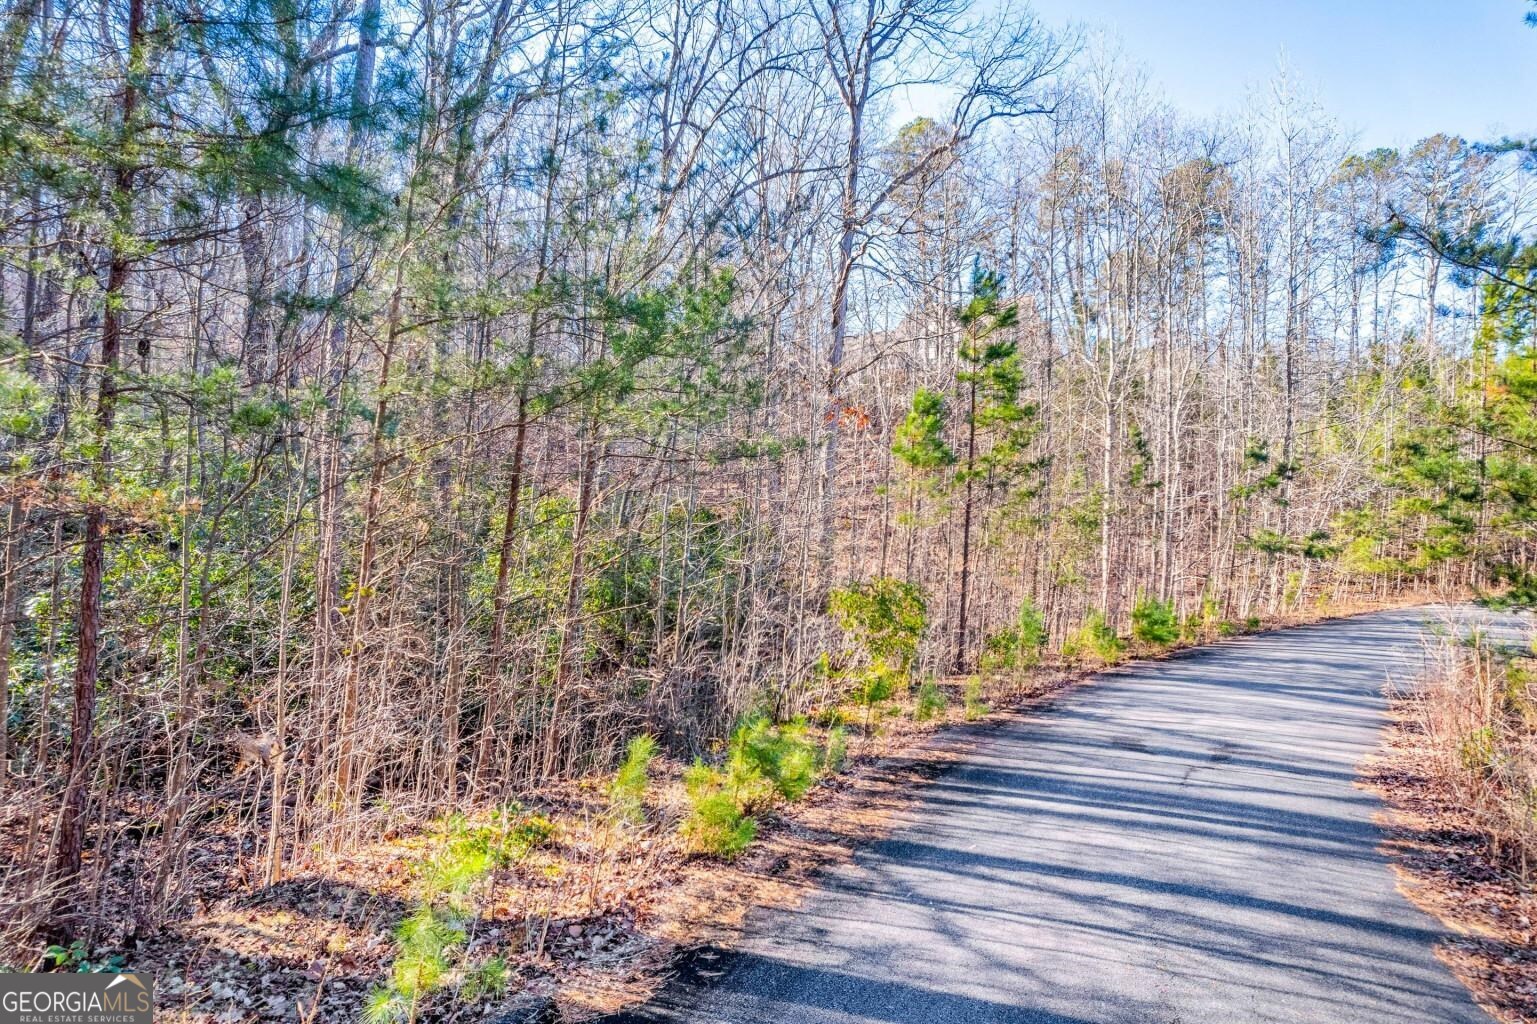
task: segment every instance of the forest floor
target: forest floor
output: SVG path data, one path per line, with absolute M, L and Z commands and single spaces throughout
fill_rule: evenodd
M 1393 859 L 1403 893 L 1449 930 L 1437 952 L 1485 1009 L 1504 1024 L 1537 1024 L 1537 891 L 1533 890 L 1531 870 L 1523 880 L 1519 868 L 1497 854 L 1497 846 L 1479 820 L 1464 807 L 1433 767 L 1437 755 L 1418 726 L 1414 706 L 1423 697 L 1410 692 L 1395 696 L 1382 750 L 1363 767 L 1364 783 L 1389 804 L 1380 821 L 1389 837 L 1384 849 Z
M 852 737 L 845 770 L 819 783 L 804 799 L 760 816 L 758 838 L 744 854 L 729 862 L 689 854 L 674 827 L 685 807 L 681 763 L 659 758 L 654 766 L 649 827 L 616 826 L 607 810 L 607 778 L 593 778 L 543 790 L 523 808 L 554 824 L 552 839 L 494 875 L 478 894 L 479 914 L 466 954 L 499 957 L 508 965 L 506 985 L 475 1000 L 446 989 L 417 1010 L 418 1017 L 459 1022 L 580 1021 L 645 999 L 662 983 L 682 950 L 701 945 L 729 947 L 751 908 L 797 905 L 821 870 L 881 835 L 930 780 L 958 761 L 996 726 L 1059 697 L 1095 676 L 1096 669 L 1049 666 L 987 688 L 991 714 L 966 722 L 960 697 L 965 679 L 948 680 L 949 710 L 933 721 L 916 723 L 907 703 L 890 703 L 871 736 Z M 106 932 L 89 952 L 91 959 L 156 976 L 157 1008 L 166 1020 L 218 1024 L 248 1024 L 283 1020 L 311 1024 L 360 1021 L 370 991 L 388 977 L 396 953 L 395 930 L 413 907 L 419 877 L 441 835 L 432 822 L 406 823 L 375 844 L 321 859 L 274 886 L 249 879 L 249 858 L 231 832 L 207 828 L 186 855 L 195 869 L 194 913 L 140 934 Z M 0 855 L 14 855 L 25 815 L 13 807 L 0 814 Z M 1266 630 L 1367 610 L 1335 605 L 1263 622 Z M 145 870 L 149 856 L 120 845 L 111 877 Z M 105 892 L 101 917 L 131 919 L 132 909 Z M 470 821 L 491 815 L 490 807 L 465 811 Z

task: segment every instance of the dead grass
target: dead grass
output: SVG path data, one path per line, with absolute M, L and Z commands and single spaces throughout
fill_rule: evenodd
M 1392 693 L 1392 719 L 1381 751 L 1363 766 L 1363 781 L 1389 803 L 1381 821 L 1389 837 L 1384 849 L 1394 860 L 1402 892 L 1449 929 L 1437 951 L 1483 1007 L 1505 1024 L 1537 1024 L 1537 897 L 1532 888 L 1532 870 L 1537 861 L 1537 821 L 1532 812 L 1537 763 L 1530 700 L 1510 659 L 1485 642 L 1468 644 L 1452 636 L 1432 646 L 1433 667 L 1421 684 Z

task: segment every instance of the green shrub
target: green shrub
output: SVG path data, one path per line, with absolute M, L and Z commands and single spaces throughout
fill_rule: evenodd
M 905 688 L 926 626 L 927 607 L 922 589 L 913 584 L 889 578 L 878 579 L 835 589 L 829 594 L 829 610 L 856 649 L 855 653 L 864 666 L 850 674 L 853 680 L 852 697 L 865 708 L 865 723 L 867 730 L 875 707 Z
M 1458 745 L 1458 757 L 1464 770 L 1471 774 L 1486 777 L 1493 774 L 1497 766 L 1499 755 L 1496 731 L 1492 727 L 1486 726 L 1474 730 L 1465 736 Z
M 816 711 L 811 714 L 810 720 L 818 726 L 831 729 L 849 726 L 855 720 L 851 716 L 849 711 L 841 706 L 833 705 Z
M 528 815 L 519 817 L 507 831 L 504 846 L 505 852 L 514 860 L 521 859 L 534 849 L 543 845 L 553 839 L 556 831 L 555 824 L 549 819 L 541 815 Z
M 1016 620 L 1020 651 L 1027 660 L 1026 664 L 1034 664 L 1049 642 L 1049 635 L 1043 611 L 1027 598 L 1022 604 Z
M 991 635 L 986 639 L 978 666 L 985 672 L 1006 673 L 1018 671 L 1032 667 L 1038 663 L 1049 638 L 1043 614 L 1028 598 L 1021 606 L 1015 626 Z
M 1006 673 L 1015 670 L 1018 664 L 1018 635 L 1016 630 L 1009 628 L 987 635 L 983 644 L 983 649 L 978 660 L 978 668 L 982 671 L 990 673 Z
M 729 781 L 725 773 L 697 761 L 685 774 L 685 785 L 690 801 L 690 810 L 679 829 L 692 849 L 698 852 L 729 859 L 743 851 L 755 839 L 757 822 L 744 814 L 735 794 L 728 787 Z
M 463 814 L 452 814 L 434 825 L 435 847 L 420 868 L 420 902 L 395 930 L 396 955 L 386 982 L 368 991 L 362 1012 L 365 1024 L 395 1024 L 416 1019 L 423 999 L 444 985 L 456 967 L 456 954 L 467 942 L 466 922 L 475 914 L 476 896 L 495 871 L 523 858 L 555 836 L 555 823 L 540 815 L 527 813 L 515 802 L 496 809 L 486 821 L 472 822 Z M 508 974 L 505 962 L 492 959 L 466 970 L 460 995 L 474 1000 L 505 988 Z
M 476 890 L 493 872 L 525 857 L 534 849 L 553 839 L 555 824 L 541 815 L 525 813 L 519 805 L 511 804 L 493 812 L 488 821 L 472 823 L 462 814 L 451 815 L 436 824 L 436 845 L 419 869 L 419 893 L 423 907 L 443 906 L 461 914 L 471 911 Z
M 657 743 L 653 737 L 643 734 L 632 738 L 628 745 L 625 759 L 618 770 L 610 787 L 610 800 L 614 815 L 623 820 L 638 823 L 644 820 L 644 808 L 645 796 L 650 780 L 650 766 L 657 753 Z
M 921 588 L 914 584 L 885 577 L 834 589 L 829 596 L 829 609 L 843 631 L 852 639 L 871 662 L 883 664 L 889 669 L 905 675 L 915 658 L 926 623 L 926 602 Z
M 1137 599 L 1132 612 L 1132 635 L 1140 642 L 1158 647 L 1168 646 L 1180 638 L 1180 626 L 1172 602 L 1160 601 L 1149 596 Z
M 747 815 L 752 809 L 770 807 L 776 798 L 793 801 L 802 798 L 822 774 L 839 770 L 846 759 L 846 736 L 841 727 L 830 730 L 825 745 L 818 742 L 804 718 L 775 725 L 766 715 L 755 715 L 738 726 L 731 735 L 724 764 L 717 768 L 697 759 L 684 773 L 683 781 L 691 809 L 679 829 L 695 851 L 728 858 L 740 853 L 756 835 L 756 821 Z
M 392 965 L 388 982 L 371 989 L 365 1000 L 364 1019 L 370 1024 L 383 1024 L 414 1019 L 423 999 L 440 987 L 452 967 L 452 953 L 466 942 L 466 930 L 462 918 L 450 911 L 424 905 L 405 918 L 395 930 L 397 953 Z
M 836 773 L 842 769 L 847 759 L 847 738 L 844 730 L 841 726 L 830 729 L 825 747 L 823 757 L 824 770 L 830 773 Z
M 468 908 L 473 891 L 492 871 L 525 857 L 533 849 L 550 840 L 554 834 L 554 824 L 543 816 L 526 814 L 519 805 L 513 804 L 493 812 L 488 822 L 471 824 L 462 814 L 450 815 L 437 824 L 437 846 L 420 868 L 421 898 L 425 904 L 443 903 L 462 911 Z
M 1239 631 L 1238 625 L 1229 620 L 1223 620 L 1218 623 L 1216 627 L 1217 634 L 1221 637 L 1231 637 L 1237 635 Z
M 44 961 L 50 961 L 55 972 L 82 973 L 120 973 L 126 970 L 126 957 L 121 954 L 101 955 L 92 951 L 84 939 L 75 939 L 67 946 L 54 944 L 47 946 L 43 953 Z M 25 973 L 30 969 L 0 962 L 0 973 Z
M 497 865 L 497 855 L 491 844 L 479 835 L 455 839 L 422 866 L 423 898 L 428 902 L 443 902 L 461 909 L 467 907 L 473 889 L 484 880 Z
M 1282 597 L 1283 605 L 1290 606 L 1295 604 L 1300 596 L 1302 583 L 1302 574 L 1296 571 L 1291 571 L 1287 575 Z
M 936 681 L 931 678 L 924 681 L 919 689 L 913 715 L 916 721 L 925 722 L 944 715 L 948 707 L 947 698 Z
M 852 693 L 854 700 L 864 708 L 864 725 L 867 732 L 875 708 L 885 701 L 892 698 L 897 693 L 899 677 L 894 672 L 887 670 L 884 666 L 876 665 L 866 670 L 854 687 Z
M 505 957 L 493 956 L 488 959 L 466 970 L 458 994 L 461 1001 L 471 1003 L 487 998 L 495 998 L 505 993 L 511 980 L 511 971 Z
M 1181 639 L 1188 643 L 1195 643 L 1220 633 L 1220 610 L 1215 601 L 1209 596 L 1205 596 L 1199 608 L 1183 618 L 1180 633 Z
M 1192 642 L 1211 635 L 1222 633 L 1221 607 L 1213 596 L 1207 594 L 1202 597 L 1199 609 L 1186 618 L 1184 624 L 1184 634 L 1186 639 Z
M 773 806 L 778 795 L 777 789 L 772 780 L 748 763 L 737 759 L 729 759 L 724 766 L 725 788 L 745 814 L 765 810 Z
M 1537 703 L 1534 699 L 1534 692 L 1537 688 L 1537 672 L 1533 671 L 1537 663 L 1528 658 L 1515 658 L 1505 668 L 1504 701 L 1508 709 L 1522 720 L 1529 729 L 1537 727 Z
M 369 990 L 365 997 L 362 1018 L 365 1024 L 393 1024 L 407 1019 L 414 1009 L 411 1001 L 389 985 L 376 985 Z
M 1249 616 L 1244 623 L 1246 629 L 1250 631 L 1256 631 L 1261 628 L 1262 622 L 1258 616 Z
M 983 683 L 981 677 L 973 676 L 968 679 L 964 693 L 964 716 L 967 721 L 976 721 L 989 713 L 991 708 L 983 699 Z
M 746 782 L 755 774 L 766 780 L 777 794 L 787 800 L 797 800 L 815 783 L 824 761 L 823 751 L 811 735 L 804 718 L 779 725 L 772 724 L 766 716 L 754 716 L 735 729 L 728 750 L 728 774 L 735 780 Z
M 43 954 L 44 960 L 51 961 L 55 972 L 84 973 L 119 973 L 125 970 L 126 958 L 120 954 L 114 954 L 103 958 L 92 953 L 85 940 L 77 938 L 67 946 L 57 945 L 48 945 Z M 12 965 L 0 966 L 0 973 L 25 973 L 26 969 Z
M 431 907 L 420 907 L 397 927 L 395 935 L 398 952 L 391 969 L 391 986 L 409 998 L 417 998 L 432 991 L 440 984 L 450 965 L 450 953 L 466 941 L 466 930 L 463 922 L 457 915 Z
M 1124 642 L 1108 624 L 1103 612 L 1093 611 L 1085 620 L 1082 626 L 1067 637 L 1062 648 L 1063 658 L 1074 661 L 1113 664 L 1119 661 L 1124 651 Z
M 686 793 L 691 800 L 710 791 L 724 788 L 726 784 L 726 775 L 720 769 L 710 766 L 701 759 L 696 758 L 692 765 L 683 773 L 683 781 Z

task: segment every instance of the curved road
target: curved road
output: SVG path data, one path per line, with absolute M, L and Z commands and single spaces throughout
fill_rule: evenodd
M 695 958 L 653 1003 L 609 1022 L 688 1022 L 692 1024 L 1230 1024 L 1243 1021 L 1321 1024 L 1487 1024 L 1488 1019 L 1432 953 L 1439 929 L 1397 893 L 1372 820 L 1378 802 L 1353 784 L 1357 761 L 1378 742 L 1385 676 L 1417 671 L 1426 609 L 1383 613 L 1246 638 L 1105 676 L 1049 708 L 989 732 L 968 761 L 930 785 L 891 836 L 830 873 L 799 909 L 757 912 L 734 951 Z

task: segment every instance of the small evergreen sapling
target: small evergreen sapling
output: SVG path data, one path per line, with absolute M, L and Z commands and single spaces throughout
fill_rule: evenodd
M 679 830 L 695 851 L 725 858 L 734 857 L 749 845 L 756 835 L 757 821 L 748 814 L 755 809 L 766 809 L 778 800 L 799 801 L 824 773 L 837 772 L 846 758 L 846 739 L 841 727 L 830 730 L 825 746 L 818 743 L 805 719 L 776 724 L 765 715 L 754 715 L 740 724 L 732 733 L 723 765 L 717 768 L 698 760 L 685 772 L 684 783 L 691 807 Z
M 854 673 L 853 698 L 865 708 L 865 727 L 868 732 L 875 707 L 906 688 L 927 621 L 927 608 L 922 589 L 911 583 L 884 577 L 835 589 L 829 596 L 829 608 L 845 635 L 856 647 L 854 653 L 864 665 Z
M 991 711 L 991 707 L 984 699 L 983 680 L 978 676 L 972 676 L 967 680 L 964 696 L 964 716 L 967 721 L 976 721 L 986 716 Z
M 754 773 L 766 779 L 780 797 L 792 801 L 800 799 L 815 782 L 822 767 L 822 753 L 803 718 L 776 726 L 765 716 L 755 716 L 742 724 L 733 734 L 728 761 L 734 774 L 748 779 Z
M 1095 611 L 1090 613 L 1078 630 L 1069 635 L 1062 645 L 1062 656 L 1068 660 L 1094 664 L 1114 664 L 1120 660 L 1124 651 L 1124 642 L 1109 625 L 1103 613 Z
M 897 694 L 898 675 L 882 667 L 876 666 L 866 670 L 853 689 L 852 694 L 854 699 L 864 710 L 864 732 L 870 733 L 874 709 Z
M 632 738 L 628 745 L 625 758 L 617 772 L 610 788 L 610 804 L 617 819 L 637 824 L 645 820 L 645 798 L 650 779 L 650 766 L 658 751 L 656 740 L 649 735 L 642 734 Z
M 685 773 L 684 782 L 690 803 L 690 811 L 679 829 L 694 851 L 729 859 L 735 857 L 749 845 L 756 836 L 757 822 L 744 814 L 736 796 L 732 791 L 728 774 L 697 760 Z
M 476 897 L 483 893 L 495 870 L 522 858 L 554 836 L 554 825 L 546 817 L 525 814 L 515 803 L 494 812 L 487 823 L 471 823 L 464 815 L 454 814 L 441 823 L 437 846 L 420 870 L 420 904 L 395 928 L 396 955 L 387 981 L 368 992 L 363 1013 L 364 1024 L 414 1024 L 425 1000 L 459 976 L 459 1000 L 472 1002 L 503 990 L 507 980 L 506 963 L 493 958 L 476 965 L 458 963 L 468 932 L 468 923 L 476 915 Z
M 845 730 L 840 726 L 832 728 L 829 732 L 823 754 L 823 768 L 826 773 L 835 773 L 842 770 L 847 759 L 847 738 Z
M 1049 639 L 1044 616 L 1034 603 L 1027 599 L 1022 604 L 1014 627 L 1002 630 L 987 638 L 979 666 L 985 672 L 1005 674 L 1021 671 L 1037 665 Z
M 935 679 L 930 678 L 925 680 L 919 689 L 913 714 L 915 721 L 924 722 L 943 717 L 948 709 L 948 701 Z
M 1172 602 L 1162 601 L 1149 597 L 1140 597 L 1135 604 L 1132 613 L 1133 636 L 1139 641 L 1154 647 L 1165 647 L 1177 641 L 1180 636 L 1180 626 Z

